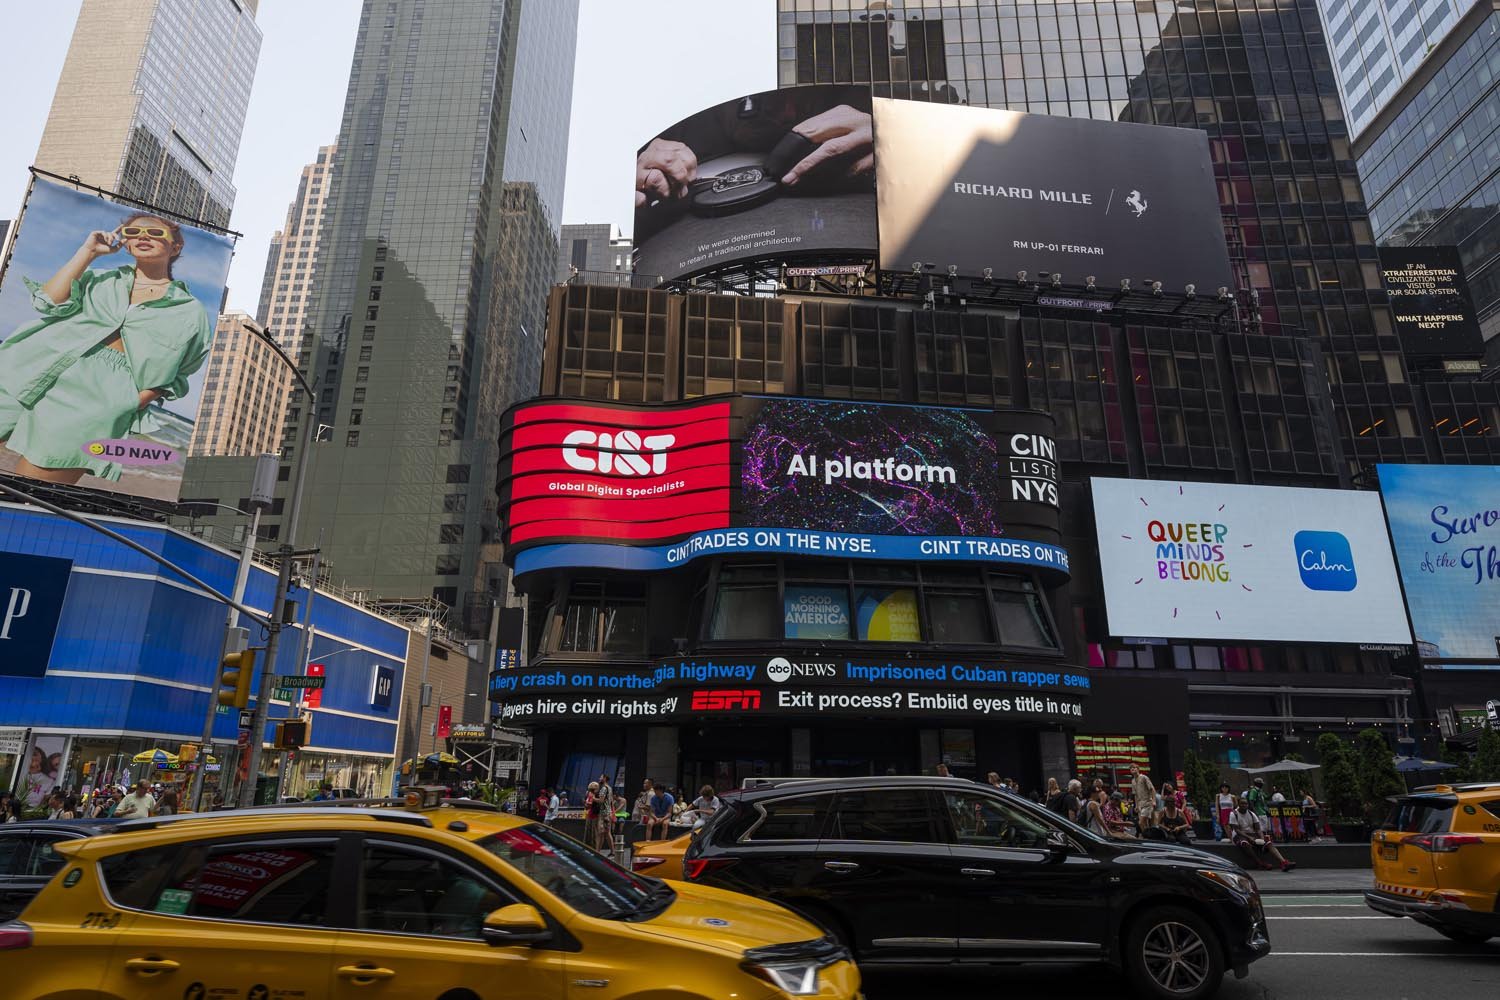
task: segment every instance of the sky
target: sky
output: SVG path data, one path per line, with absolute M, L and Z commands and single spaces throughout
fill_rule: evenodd
M 614 223 L 628 234 L 631 228 L 634 151 L 654 134 L 694 111 L 739 95 L 775 87 L 775 0 L 582 0 L 563 223 Z M 258 18 L 264 37 L 235 175 L 238 191 L 230 227 L 242 233 L 230 273 L 229 307 L 255 312 L 270 235 L 283 224 L 303 167 L 315 158 L 318 147 L 335 141 L 342 113 L 361 0 L 261 0 Z M 11 80 L 35 81 L 30 102 L 9 96 L 0 114 L 0 218 L 14 218 L 24 196 L 27 169 L 34 156 L 82 0 L 50 0 L 46 5 L 0 1 L 0 37 L 5 37 Z

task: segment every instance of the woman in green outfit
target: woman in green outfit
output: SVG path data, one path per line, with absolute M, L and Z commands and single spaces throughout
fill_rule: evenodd
M 106 480 L 119 480 L 121 469 L 91 443 L 148 432 L 155 427 L 147 408 L 155 401 L 178 399 L 188 392 L 187 377 L 202 366 L 213 331 L 208 314 L 183 282 L 173 278 L 172 266 L 185 244 L 178 224 L 149 214 L 138 214 L 111 232 L 91 232 L 77 252 L 44 284 L 24 278 L 40 317 L 0 343 L 0 444 L 20 456 L 16 473 L 39 480 L 72 485 L 87 472 Z M 90 264 L 124 248 L 135 261 L 109 270 L 90 270 Z

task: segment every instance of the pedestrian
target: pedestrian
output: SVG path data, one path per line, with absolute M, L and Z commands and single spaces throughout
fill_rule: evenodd
M 721 805 L 720 801 L 716 796 L 712 785 L 704 785 L 700 790 L 699 796 L 693 800 L 691 806 L 697 817 L 694 824 L 695 829 L 701 825 L 719 809 Z
M 59 790 L 55 790 L 48 795 L 46 802 L 46 806 L 48 814 L 47 819 L 52 820 L 59 819 L 63 808 L 64 800 L 64 794 Z
M 1187 846 L 1192 843 L 1191 828 L 1187 819 L 1178 808 L 1174 798 L 1165 797 L 1156 828 L 1160 835 L 1160 839 L 1172 840 Z
M 1291 871 L 1297 866 L 1282 856 L 1271 839 L 1259 815 L 1251 809 L 1248 796 L 1241 796 L 1229 819 L 1232 840 L 1260 870 L 1269 870 L 1274 866 L 1265 859 L 1271 858 L 1278 862 L 1283 872 Z
M 561 808 L 561 800 L 555 791 L 549 794 L 544 790 L 546 798 L 542 808 L 542 817 L 545 825 L 550 826 L 556 824 Z
M 156 809 L 156 815 L 176 815 L 179 810 L 179 799 L 175 790 L 169 789 L 163 792 Z
M 1121 809 L 1123 794 L 1117 791 L 1109 794 L 1101 804 L 1101 812 L 1105 828 L 1109 836 L 1115 839 L 1134 839 L 1124 818 Z
M 1004 785 L 998 773 L 994 771 L 988 771 L 986 778 L 986 783 L 992 787 L 1002 790 L 1006 790 Z
M 1280 805 L 1286 802 L 1286 797 L 1279 787 L 1273 785 L 1272 794 L 1270 800 L 1271 804 L 1276 805 Z
M 21 818 L 19 799 L 9 791 L 0 791 L 0 824 L 7 824 L 19 822 Z
M 675 798 L 665 787 L 655 789 L 648 801 L 649 809 L 646 824 L 647 841 L 653 839 L 653 832 L 656 831 L 656 839 L 665 840 L 669 838 L 670 821 Z
M 1137 830 L 1141 833 L 1155 825 L 1157 791 L 1144 769 L 1137 767 L 1133 778 L 1132 789 Z
M 1096 789 L 1088 797 L 1085 804 L 1085 825 L 1088 830 L 1103 838 L 1110 838 L 1111 836 L 1103 815 L 1103 802 L 1107 797 L 1102 789 Z
M 1269 816 L 1268 800 L 1264 788 L 1264 778 L 1256 777 L 1253 781 L 1251 788 L 1246 792 L 1245 797 L 1252 812 L 1263 819 Z
M 596 848 L 600 853 L 611 856 L 613 848 L 613 831 L 615 804 L 612 786 L 606 782 L 601 782 L 597 797 L 598 815 L 598 824 L 596 829 L 597 841 Z
M 570 804 L 569 799 L 569 791 L 565 788 L 558 793 L 560 808 L 565 810 L 569 808 Z
M 150 793 L 148 783 L 144 778 L 136 783 L 133 793 L 123 796 L 111 815 L 119 819 L 144 819 L 154 814 L 156 807 L 156 801 Z
M 599 783 L 595 781 L 589 784 L 587 788 L 584 805 L 584 813 L 585 825 L 583 842 L 592 848 L 597 848 L 600 810 L 599 793 Z
M 1215 799 L 1215 813 L 1219 829 L 1218 833 L 1220 840 L 1230 837 L 1229 817 L 1236 805 L 1236 797 L 1232 794 L 1228 783 L 1221 783 L 1219 791 Z
M 1075 822 L 1080 822 L 1082 786 L 1078 779 L 1072 779 L 1065 790 L 1061 788 L 1055 796 L 1050 796 L 1045 807 L 1051 812 Z
M 642 789 L 638 794 L 632 807 L 631 818 L 635 826 L 632 837 L 649 840 L 649 836 L 641 837 L 641 831 L 646 830 L 647 819 L 650 815 L 650 799 L 655 789 L 654 779 L 647 777 L 643 782 Z
M 1047 778 L 1046 787 L 1042 800 L 1043 804 L 1050 809 L 1052 803 L 1055 798 L 1064 794 L 1055 776 Z
M 550 796 L 546 787 L 540 788 L 537 796 L 533 804 L 535 814 L 539 819 L 545 817 L 548 810 Z
M 333 786 L 331 781 L 325 780 L 320 783 L 318 793 L 313 797 L 312 801 L 329 801 L 334 799 Z
M 944 778 L 952 777 L 948 765 L 945 763 L 939 763 L 936 767 L 936 776 Z

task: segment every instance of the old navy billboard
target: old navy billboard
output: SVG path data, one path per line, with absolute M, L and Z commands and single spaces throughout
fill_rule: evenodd
M 1420 658 L 1448 669 L 1463 668 L 1465 659 L 1493 662 L 1500 657 L 1500 466 L 1385 465 L 1378 465 L 1380 486 Z
M 1205 292 L 1220 286 L 1233 287 L 1206 135 L 1201 131 L 876 98 L 874 108 L 882 269 L 907 272 L 916 261 L 977 278 L 989 267 L 996 276 L 1062 274 L 1064 283 L 1081 284 L 1092 275 L 1103 288 L 1129 278 L 1138 286 L 1157 279 L 1177 294 L 1190 282 Z
M 1052 419 L 1045 414 L 737 395 L 666 407 L 549 401 L 521 404 L 508 414 L 502 434 L 501 492 L 506 539 L 517 573 L 562 566 L 599 566 L 631 570 L 670 568 L 701 557 L 744 551 L 880 559 L 1014 563 L 1067 572 L 1067 553 L 1058 546 L 1057 464 Z

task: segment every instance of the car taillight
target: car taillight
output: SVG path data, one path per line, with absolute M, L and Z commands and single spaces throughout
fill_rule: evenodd
M 697 859 L 684 862 L 684 873 L 687 880 L 695 881 L 709 874 L 726 869 L 735 863 L 735 859 Z
M 1482 844 L 1483 840 L 1480 836 L 1469 834 L 1425 834 L 1405 839 L 1404 843 L 1434 853 L 1449 853 L 1457 851 L 1462 846 Z
M 0 925 L 0 951 L 21 949 L 30 947 L 32 943 L 32 929 L 27 925 L 18 921 Z
M 662 864 L 664 859 L 658 857 L 644 856 L 634 856 L 632 862 L 632 871 L 638 871 Z

